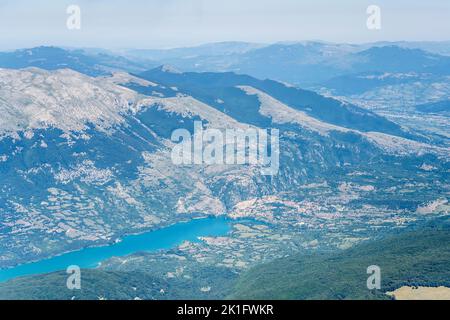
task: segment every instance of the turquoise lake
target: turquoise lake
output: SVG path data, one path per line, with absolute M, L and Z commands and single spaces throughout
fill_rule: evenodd
M 209 218 L 194 219 L 187 222 L 181 222 L 168 227 L 136 235 L 125 236 L 120 242 L 97 247 L 90 247 L 56 256 L 47 259 L 20 265 L 6 269 L 0 269 L 0 283 L 21 276 L 47 273 L 56 271 L 65 270 L 71 265 L 76 265 L 82 268 L 94 268 L 98 266 L 100 262 L 115 256 L 123 256 L 138 252 L 152 252 L 164 249 L 170 249 L 180 244 L 184 241 L 199 242 L 198 237 L 203 236 L 217 236 L 226 235 L 231 229 L 232 220 L 222 217 L 207 217 Z

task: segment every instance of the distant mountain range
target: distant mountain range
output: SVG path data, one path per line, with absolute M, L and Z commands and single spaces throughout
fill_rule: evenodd
M 68 50 L 56 47 L 43 47 L 32 48 L 0 53 L 0 68 L 10 68 L 14 69 L 31 67 L 35 67 L 50 70 L 69 68 L 76 71 L 92 76 L 96 76 L 109 74 L 113 71 L 118 70 L 126 70 L 136 72 L 143 71 L 149 67 L 116 55 L 112 55 L 102 52 L 92 52 L 79 49 L 73 50 Z
M 441 56 L 442 50 L 435 51 L 436 43 L 378 43 L 358 45 L 311 42 L 278 43 L 269 45 L 263 45 L 243 43 L 221 43 L 189 48 L 162 50 L 133 50 L 124 52 L 126 56 L 144 58 L 175 66 L 184 71 L 230 71 L 254 76 L 261 79 L 267 78 L 291 83 L 296 85 L 305 86 L 317 85 L 332 78 L 348 74 L 356 74 L 369 71 L 374 72 L 435 72 L 448 75 L 449 71 L 450 51 L 450 43 L 440 43 L 440 48 L 447 48 L 446 54 Z
M 113 70 L 122 70 L 130 72 L 137 72 L 164 64 L 170 65 L 183 71 L 213 71 L 218 72 L 231 71 L 242 74 L 247 74 L 262 79 L 270 79 L 288 82 L 297 85 L 306 86 L 317 85 L 332 78 L 349 74 L 358 74 L 363 72 L 398 73 L 415 72 L 449 75 L 450 43 L 444 42 L 435 43 L 393 42 L 356 45 L 352 44 L 339 44 L 308 41 L 310 42 L 284 42 L 267 45 L 241 42 L 224 42 L 184 48 L 151 50 L 138 49 L 114 51 L 99 49 L 64 49 L 53 47 L 41 47 L 0 53 L 0 68 L 19 68 L 33 66 L 51 70 L 66 67 L 94 76 Z
M 409 42 L 377 43 L 357 45 L 315 42 L 279 43 L 269 45 L 235 42 L 224 42 L 195 47 L 161 50 L 123 50 L 115 52 L 101 49 L 65 49 L 53 47 L 41 47 L 0 53 L 0 68 L 16 68 L 35 67 L 51 70 L 69 68 L 91 76 L 107 75 L 117 71 L 121 71 L 138 74 L 161 65 L 165 65 L 183 72 L 233 72 L 252 76 L 262 80 L 270 79 L 313 90 L 329 95 L 343 98 L 354 103 L 373 108 L 383 108 L 387 106 L 404 107 L 412 107 L 419 104 L 432 103 L 450 98 L 450 89 L 448 79 L 450 75 L 450 50 L 446 53 L 445 48 L 450 47 L 447 42 L 433 43 L 413 43 Z

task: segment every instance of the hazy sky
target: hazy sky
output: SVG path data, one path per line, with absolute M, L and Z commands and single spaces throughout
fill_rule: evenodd
M 337 42 L 368 42 L 382 40 L 450 40 L 450 0 L 372 0 L 229 0 L 29 0 L 0 0 L 0 49 L 7 49 L 44 45 L 79 46 L 114 48 L 149 48 L 187 46 L 201 43 L 234 40 L 238 41 L 267 42 L 307 40 L 323 40 Z M 66 10 L 70 4 L 80 5 L 81 13 L 81 30 L 68 30 L 66 26 L 67 15 Z M 369 30 L 366 26 L 367 15 L 366 10 L 371 3 L 381 7 L 381 30 Z

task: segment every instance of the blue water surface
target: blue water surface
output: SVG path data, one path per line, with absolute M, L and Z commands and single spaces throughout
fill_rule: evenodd
M 56 256 L 47 259 L 20 265 L 6 269 L 0 269 L 0 283 L 21 276 L 47 273 L 56 271 L 65 270 L 71 265 L 76 265 L 82 268 L 94 268 L 98 266 L 100 262 L 115 256 L 123 256 L 142 251 L 149 252 L 175 247 L 185 241 L 189 241 L 196 242 L 200 236 L 218 236 L 225 235 L 231 230 L 231 221 L 223 217 L 207 217 L 209 218 L 194 219 L 187 222 L 181 222 L 168 227 L 136 235 L 125 236 L 122 241 L 108 245 L 96 247 L 90 247 Z

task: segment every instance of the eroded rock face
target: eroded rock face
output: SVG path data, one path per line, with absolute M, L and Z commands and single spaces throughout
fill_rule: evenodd
M 101 129 L 105 129 L 123 120 L 119 113 L 127 111 L 136 101 L 138 94 L 128 89 L 115 85 L 110 81 L 105 81 L 100 78 L 92 78 L 69 69 L 65 69 L 53 71 L 47 71 L 36 68 L 29 68 L 20 70 L 0 69 L 0 111 L 2 115 L 0 122 L 0 133 L 5 134 L 20 130 L 44 129 L 51 127 L 59 129 L 65 132 L 74 131 L 81 131 L 87 128 L 87 122 Z

